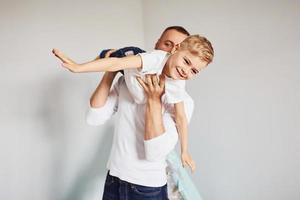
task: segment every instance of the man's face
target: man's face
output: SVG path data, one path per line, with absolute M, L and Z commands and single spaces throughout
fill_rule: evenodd
M 201 60 L 200 57 L 196 56 L 192 54 L 187 50 L 179 50 L 170 56 L 163 70 L 163 73 L 169 77 L 176 80 L 186 80 L 190 79 L 197 74 L 207 66 L 207 62 Z
M 162 50 L 167 52 L 171 52 L 175 49 L 175 45 L 180 44 L 186 37 L 187 39 L 187 35 L 181 33 L 174 29 L 171 29 L 163 33 L 156 43 L 155 48 L 157 50 Z

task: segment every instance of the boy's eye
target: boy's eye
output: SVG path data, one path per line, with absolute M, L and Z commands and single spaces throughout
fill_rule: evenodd
M 188 60 L 184 58 L 185 63 L 188 64 L 189 64 Z
M 192 73 L 195 74 L 199 73 L 198 72 L 198 70 L 194 69 L 192 69 Z

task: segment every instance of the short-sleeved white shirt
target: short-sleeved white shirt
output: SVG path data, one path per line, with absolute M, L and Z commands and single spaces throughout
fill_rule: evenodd
M 124 70 L 125 79 L 128 89 L 136 103 L 141 104 L 145 103 L 146 100 L 143 89 L 140 85 L 136 78 L 138 76 L 144 77 L 145 74 L 161 74 L 162 71 L 170 55 L 169 53 L 164 51 L 159 50 L 155 50 L 149 53 L 143 53 L 139 54 L 142 60 L 142 70 L 134 69 L 128 69 Z M 166 103 L 172 104 L 176 103 L 181 102 L 187 97 L 185 90 L 185 80 L 176 80 L 166 77 L 165 88 L 165 93 L 162 100 Z

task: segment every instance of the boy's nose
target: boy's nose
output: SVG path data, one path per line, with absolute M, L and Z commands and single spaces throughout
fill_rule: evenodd
M 187 77 L 187 69 L 185 68 L 181 68 L 181 73 L 185 76 L 183 77 Z

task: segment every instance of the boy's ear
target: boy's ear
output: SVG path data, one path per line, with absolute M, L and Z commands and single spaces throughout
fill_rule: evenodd
M 171 51 L 171 54 L 175 53 L 180 47 L 180 44 L 176 44 Z

